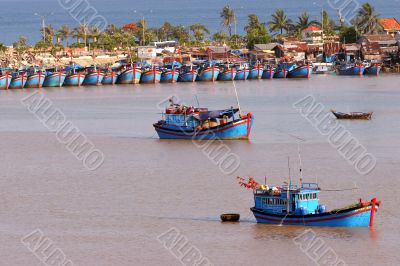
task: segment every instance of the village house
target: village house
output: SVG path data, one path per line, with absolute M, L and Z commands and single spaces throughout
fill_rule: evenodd
M 302 31 L 302 40 L 308 43 L 315 44 L 323 43 L 323 32 L 321 28 L 317 25 L 310 25 L 310 26 L 303 30 Z
M 380 25 L 382 26 L 384 34 L 392 35 L 393 37 L 397 34 L 400 33 L 400 24 L 397 20 L 396 18 L 384 18 L 380 20 Z
M 396 38 L 389 34 L 375 34 L 373 35 L 364 35 L 359 38 L 358 43 L 361 44 L 362 48 L 367 51 L 369 50 L 374 54 L 378 53 L 382 55 L 393 53 L 397 53 L 398 49 L 398 44 Z
M 256 44 L 255 43 L 254 48 L 249 54 L 250 60 L 254 62 L 255 61 L 262 61 L 260 62 L 267 61 L 271 61 L 276 59 L 274 58 L 280 58 L 282 55 L 281 45 L 278 43 L 269 43 L 265 44 Z

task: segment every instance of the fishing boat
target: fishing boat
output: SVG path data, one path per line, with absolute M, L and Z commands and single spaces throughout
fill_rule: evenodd
M 102 84 L 105 85 L 113 85 L 117 82 L 118 76 L 118 70 L 114 69 L 107 69 L 105 72 L 104 77 L 102 81 Z
M 372 117 L 373 112 L 366 112 L 368 113 L 360 112 L 354 112 L 346 113 L 338 112 L 334 110 L 331 110 L 331 111 L 336 118 L 339 119 L 347 119 L 366 120 L 370 120 Z
M 238 177 L 241 185 L 253 190 L 254 200 L 255 204 L 251 209 L 258 223 L 269 224 L 311 226 L 336 227 L 358 227 L 373 226 L 374 215 L 377 211 L 381 203 L 375 197 L 370 201 L 362 201 L 362 199 L 355 203 L 338 209 L 327 210 L 326 206 L 319 203 L 319 193 L 324 190 L 320 188 L 317 183 L 305 183 L 301 181 L 299 186 L 290 183 L 285 183 L 280 187 L 270 187 L 267 185 L 261 185 L 251 178 L 247 181 L 243 178 Z
M 250 70 L 248 78 L 250 80 L 257 79 L 261 79 L 263 74 L 264 69 L 262 65 L 258 63 Z
M 245 66 L 240 65 L 236 67 L 236 73 L 235 80 L 247 80 L 250 72 L 249 68 L 245 65 Z
M 264 68 L 262 76 L 262 79 L 272 79 L 274 76 L 275 72 L 274 68 L 270 65 L 268 65 Z
M 187 65 L 182 67 L 181 67 L 179 76 L 178 81 L 181 82 L 195 82 L 198 74 L 197 67 L 192 65 Z
M 197 81 L 216 81 L 220 72 L 219 68 L 214 65 L 212 65 L 212 66 L 200 68 L 197 78 Z
M 121 68 L 120 73 L 117 80 L 117 84 L 139 84 L 141 79 L 142 74 L 142 70 L 135 64 L 131 64 L 129 65 L 123 65 Z
M 281 79 L 287 78 L 289 72 L 296 68 L 297 66 L 296 64 L 283 62 L 283 63 L 278 64 L 277 68 L 276 69 L 274 74 L 274 78 Z
M 307 65 L 301 66 L 299 66 L 293 69 L 289 70 L 289 71 L 287 74 L 287 78 L 310 78 L 312 73 L 312 66 L 308 64 Z
M 46 75 L 42 70 L 30 69 L 28 73 L 28 75 L 24 88 L 42 88 L 44 82 L 46 77 Z
M 80 71 L 81 70 L 75 71 L 77 70 L 73 69 L 66 75 L 63 86 L 76 86 L 78 87 L 82 85 L 85 78 L 85 73 Z
M 6 71 L 5 72 L 1 71 L 0 72 L 0 90 L 5 90 L 9 89 L 12 79 L 12 74 L 10 72 Z
M 329 74 L 332 70 L 332 64 L 330 63 L 315 63 L 313 66 L 312 73 L 315 74 Z
M 105 75 L 100 69 L 97 69 L 97 67 L 92 67 L 94 68 L 88 68 L 87 70 L 87 74 L 86 74 L 83 82 L 82 85 L 87 86 L 98 86 L 102 84 L 102 81 Z
M 161 72 L 158 68 L 154 66 L 155 67 L 149 68 L 142 73 L 140 83 L 145 84 L 151 84 L 160 83 L 161 77 Z
M 162 119 L 153 125 L 160 139 L 193 139 L 206 140 L 210 139 L 231 140 L 247 140 L 249 139 L 254 117 L 249 113 L 244 116 L 240 114 L 239 108 L 232 108 L 221 110 L 214 110 L 212 111 L 207 108 L 196 108 L 192 106 L 187 106 L 176 104 L 171 99 L 170 104 L 162 115 Z
M 179 70 L 175 67 L 174 67 L 171 69 L 166 68 L 164 69 L 163 70 L 161 74 L 161 80 L 159 80 L 163 83 L 174 83 L 178 81 L 179 75 Z
M 235 80 L 235 78 L 237 73 L 236 68 L 230 67 L 229 65 L 225 65 L 227 66 L 222 67 L 222 70 L 220 66 L 220 68 L 221 70 L 217 78 L 218 81 L 231 81 Z
M 24 88 L 25 85 L 27 80 L 27 75 L 25 71 L 17 71 L 12 74 L 12 78 L 11 83 L 9 87 L 9 89 L 20 89 Z
M 62 87 L 64 83 L 66 77 L 66 73 L 62 71 L 58 71 L 58 70 L 54 68 L 55 69 L 47 69 L 46 72 L 46 77 L 43 84 L 43 87 Z
M 343 63 L 338 67 L 337 72 L 338 75 L 357 76 L 362 76 L 364 72 L 365 68 L 364 68 L 363 64 L 353 64 Z
M 380 64 L 371 64 L 370 66 L 366 67 L 364 71 L 364 75 L 373 75 L 378 76 L 380 74 L 381 68 Z

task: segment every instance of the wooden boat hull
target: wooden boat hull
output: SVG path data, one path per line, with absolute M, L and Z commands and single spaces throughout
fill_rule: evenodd
M 17 76 L 12 78 L 11 85 L 10 83 L 9 89 L 20 89 L 24 88 L 25 85 L 27 80 L 27 76 L 25 74 L 23 75 Z
M 119 75 L 117 80 L 117 84 L 139 84 L 141 79 L 142 73 L 142 71 L 141 70 L 134 67 L 125 70 Z
M 250 71 L 249 69 L 239 69 L 241 70 L 237 70 L 235 78 L 235 80 L 247 80 L 249 75 Z
M 257 66 L 251 69 L 249 73 L 248 78 L 250 80 L 257 79 L 261 79 L 263 74 L 264 69 L 263 68 L 260 64 L 259 66 Z
M 247 116 L 242 118 L 220 126 L 213 128 L 197 131 L 191 128 L 186 128 L 177 126 L 162 124 L 157 123 L 153 125 L 160 139 L 186 139 L 207 140 L 211 139 L 230 140 L 248 140 L 250 136 L 251 129 L 254 121 L 254 117 L 250 114 Z
M 280 70 L 276 70 L 274 74 L 274 78 L 278 79 L 282 79 L 287 78 L 288 71 L 285 69 L 278 69 Z
M 151 84 L 160 83 L 161 79 L 161 72 L 157 70 L 151 70 L 144 72 L 141 77 L 140 83 L 145 84 Z
M 106 74 L 105 75 L 102 81 L 102 84 L 105 85 L 114 85 L 117 81 L 118 77 L 118 73 L 117 73 L 113 71 L 111 72 L 110 72 Z
M 180 74 L 179 77 L 178 81 L 181 82 L 195 82 L 197 78 L 198 74 L 197 70 L 194 70 L 194 69 Z
M 274 77 L 275 71 L 272 67 L 267 67 L 267 68 L 263 70 L 262 80 L 263 79 L 272 79 Z
M 29 76 L 28 77 L 26 82 L 24 88 L 40 88 L 42 87 L 46 77 L 47 76 L 43 73 L 36 73 Z
M 216 67 L 210 67 L 201 71 L 200 72 L 197 77 L 197 81 L 216 81 L 220 72 L 220 70 Z
M 364 227 L 370 225 L 372 210 L 374 207 L 374 212 L 376 212 L 379 206 L 379 202 L 373 207 L 371 202 L 367 206 L 359 204 L 340 210 L 317 214 L 299 215 L 294 215 L 290 214 L 288 215 L 269 213 L 259 209 L 251 208 L 252 211 L 258 223 L 270 224 L 289 225 L 311 226 L 334 227 Z
M 306 65 L 308 66 L 301 66 L 294 69 L 288 72 L 287 75 L 288 78 L 310 78 L 312 73 L 312 69 L 311 65 Z
M 364 73 L 364 75 L 373 75 L 377 76 L 379 75 L 381 70 L 381 66 L 379 65 L 375 65 L 365 68 Z
M 68 74 L 65 79 L 64 82 L 64 86 L 81 86 L 85 78 L 85 74 L 83 73 L 75 73 L 73 74 Z
M 105 75 L 104 73 L 99 70 L 98 71 L 91 73 L 86 74 L 86 75 L 82 84 L 82 85 L 87 86 L 98 86 L 102 84 L 102 81 Z
M 364 66 L 356 65 L 358 66 L 351 67 L 344 69 L 338 69 L 337 72 L 338 75 L 355 76 L 362 76 L 364 72 L 365 69 Z
M 54 72 L 54 73 L 47 75 L 44 81 L 43 86 L 44 87 L 62 87 L 64 83 L 66 77 L 66 73 L 60 72 Z
M 236 75 L 236 69 L 231 68 L 231 69 L 221 72 L 219 74 L 217 78 L 218 81 L 233 81 L 235 79 Z
M 12 75 L 8 73 L 3 74 L 5 75 L 0 75 L 0 90 L 5 90 L 9 89 L 12 79 Z
M 162 72 L 161 77 L 161 78 L 160 82 L 165 83 L 174 83 L 178 81 L 179 76 L 179 72 L 175 69 L 173 70 L 169 70 Z
M 332 111 L 332 112 L 337 119 L 345 119 L 362 120 L 370 120 L 372 117 L 373 112 L 367 113 L 349 113 L 351 114 L 345 113 L 340 113 Z

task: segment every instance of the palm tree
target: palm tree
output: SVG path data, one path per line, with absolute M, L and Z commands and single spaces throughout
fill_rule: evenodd
M 45 42 L 48 42 L 52 44 L 53 42 L 53 38 L 55 34 L 55 30 L 54 29 L 51 25 L 48 25 L 46 26 L 40 30 L 43 35 L 43 36 L 47 37 L 45 38 Z
M 229 36 L 232 36 L 232 24 L 235 23 L 236 23 L 236 18 L 234 10 L 228 5 L 224 7 L 220 14 L 220 16 L 222 20 L 222 26 L 227 28 L 228 30 Z
M 305 12 L 298 17 L 298 21 L 296 25 L 297 29 L 300 31 L 301 31 L 307 28 L 311 25 L 316 24 L 314 25 L 319 25 L 320 23 L 314 20 L 310 20 L 310 17 L 308 13 L 306 12 Z
M 221 31 L 216 33 L 213 36 L 213 40 L 218 43 L 223 44 L 221 43 L 226 43 L 230 38 L 225 32 Z
M 288 18 L 282 9 L 277 9 L 275 13 L 275 14 L 272 15 L 272 21 L 269 22 L 270 30 L 272 32 L 276 32 L 280 31 L 281 36 L 283 34 L 283 30 L 287 30 L 286 31 L 290 28 L 291 22 L 290 18 L 289 20 Z
M 207 34 L 205 33 L 210 34 L 209 30 L 203 24 L 197 23 L 190 26 L 190 31 L 192 31 L 194 36 L 195 40 L 199 42 L 204 40 L 204 35 Z
M 173 27 L 172 34 L 173 38 L 175 38 L 179 43 L 183 45 L 189 42 L 190 42 L 190 34 L 187 29 L 183 26 L 182 25 L 178 25 L 178 26 Z
M 78 45 L 79 44 L 81 43 L 81 39 L 84 38 L 85 46 L 86 44 L 86 36 L 87 32 L 86 25 L 85 25 L 81 23 L 79 26 L 74 29 L 73 33 L 73 37 L 75 37 L 77 41 Z
M 97 40 L 100 35 L 101 31 L 100 30 L 97 26 L 92 26 L 89 30 L 89 34 L 93 41 L 93 43 L 97 43 Z
M 0 43 L 0 53 L 4 53 L 8 50 L 7 46 L 6 46 L 2 43 Z
M 57 34 L 61 41 L 66 41 L 66 47 L 68 47 L 68 39 L 71 34 L 71 33 L 70 29 L 68 25 L 62 25 L 58 31 L 58 34 Z
M 359 34 L 373 34 L 377 32 L 382 29 L 382 27 L 379 22 L 380 22 L 380 15 L 374 11 L 376 10 L 368 3 L 366 3 L 362 5 L 362 6 L 359 10 L 357 16 L 353 22 L 353 23 L 358 30 Z

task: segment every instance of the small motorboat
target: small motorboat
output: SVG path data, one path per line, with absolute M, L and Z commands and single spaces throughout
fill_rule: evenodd
M 331 111 L 336 118 L 339 119 L 349 119 L 366 120 L 370 120 L 372 117 L 373 112 L 366 112 L 368 113 L 360 112 L 354 112 L 346 113 L 338 112 L 334 110 L 331 110 Z

